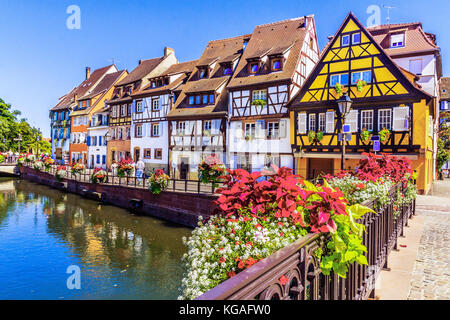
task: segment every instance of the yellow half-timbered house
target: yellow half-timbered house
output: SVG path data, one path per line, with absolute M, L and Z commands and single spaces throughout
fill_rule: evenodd
M 419 191 L 426 193 L 431 189 L 432 178 L 433 122 L 434 115 L 432 97 L 416 84 L 417 76 L 401 68 L 392 60 L 353 14 L 349 13 L 335 35 L 322 52 L 320 60 L 313 70 L 300 91 L 290 104 L 291 130 L 291 141 L 295 158 L 295 172 L 310 179 L 323 173 L 335 173 L 341 169 L 342 134 L 339 138 L 343 127 L 342 118 L 338 110 L 337 100 L 345 93 L 350 97 L 353 103 L 350 112 L 346 115 L 344 124 L 351 130 L 347 135 L 345 165 L 345 169 L 354 170 L 359 160 L 364 157 L 361 153 L 374 151 L 372 138 L 379 139 L 381 152 L 404 156 L 411 160 L 418 177 L 417 182 Z

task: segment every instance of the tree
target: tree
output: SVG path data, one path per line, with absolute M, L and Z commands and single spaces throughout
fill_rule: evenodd
M 450 122 L 447 121 L 448 120 L 450 121 L 450 111 L 440 112 L 440 121 L 438 133 L 438 137 L 437 148 L 438 146 L 437 155 L 437 166 L 439 178 L 441 179 L 443 178 L 441 169 L 444 164 L 450 159 Z

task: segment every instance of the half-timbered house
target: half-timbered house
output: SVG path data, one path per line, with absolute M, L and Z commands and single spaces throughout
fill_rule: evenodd
M 131 152 L 132 118 L 133 101 L 132 94 L 147 86 L 150 78 L 152 78 L 167 70 L 171 65 L 177 63 L 174 50 L 167 47 L 164 50 L 164 56 L 157 58 L 146 60 L 140 60 L 138 66 L 133 70 L 121 81 L 116 86 L 112 97 L 108 102 L 108 107 L 110 112 L 109 119 L 109 129 L 107 147 L 107 162 L 108 168 L 113 161 L 120 161 L 121 159 L 134 158 L 134 156 Z
M 169 168 L 169 125 L 166 116 L 172 108 L 180 92 L 183 85 L 187 80 L 198 60 L 174 64 L 161 74 L 149 79 L 149 84 L 145 87 L 132 95 L 134 108 L 132 114 L 132 127 L 131 148 L 135 160 L 142 159 L 146 166 L 146 170 L 150 172 L 156 169 L 163 169 L 167 172 Z
M 228 165 L 232 168 L 244 168 L 251 171 L 260 169 L 272 165 L 293 167 L 293 158 L 289 134 L 290 121 L 288 110 L 286 106 L 289 101 L 298 91 L 313 68 L 319 57 L 319 52 L 313 15 L 257 26 L 254 30 L 227 88 L 229 95 L 229 115 L 230 119 L 228 135 Z
M 432 175 L 432 154 L 433 142 L 432 125 L 434 114 L 433 97 L 423 90 L 414 82 L 419 79 L 416 75 L 401 68 L 396 64 L 351 12 L 345 19 L 335 35 L 322 52 L 321 58 L 298 94 L 289 105 L 291 121 L 291 141 L 296 159 L 295 169 L 298 174 L 311 178 L 321 173 L 331 173 L 339 171 L 342 146 L 342 141 L 339 137 L 343 127 L 342 118 L 338 111 L 337 101 L 345 92 L 353 102 L 350 113 L 344 119 L 350 132 L 344 142 L 346 146 L 345 169 L 354 170 L 358 160 L 364 157 L 363 152 L 374 151 L 373 139 L 378 139 L 381 151 L 409 158 L 418 174 L 417 184 L 420 191 L 427 192 L 431 189 Z
M 174 106 L 167 116 L 169 123 L 169 134 L 170 160 L 171 170 L 175 171 L 177 175 L 183 179 L 196 177 L 199 162 L 207 156 L 217 157 L 222 162 L 226 162 L 226 137 L 228 99 L 226 87 L 239 61 L 246 43 L 250 38 L 250 34 L 236 37 L 209 42 L 192 72 Z

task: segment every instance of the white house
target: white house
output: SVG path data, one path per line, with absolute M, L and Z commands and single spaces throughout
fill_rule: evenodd
M 93 114 L 88 129 L 87 143 L 88 147 L 88 164 L 89 168 L 102 168 L 106 169 L 107 145 L 107 140 L 105 137 L 108 132 L 108 113 L 107 109 L 103 109 L 98 112 Z
M 313 68 L 319 57 L 319 52 L 313 15 L 257 26 L 251 36 L 238 65 L 227 87 L 229 95 L 228 113 L 229 117 L 228 144 L 228 166 L 234 169 L 241 168 L 251 171 L 258 171 L 273 164 L 293 168 L 293 157 L 290 138 L 290 122 L 288 110 L 286 105 L 298 91 Z

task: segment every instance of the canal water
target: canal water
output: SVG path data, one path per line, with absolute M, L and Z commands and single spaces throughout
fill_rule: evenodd
M 125 210 L 112 206 L 107 206 L 75 195 L 62 192 L 23 180 L 0 178 L 0 299 L 177 299 L 183 271 L 181 257 L 186 251 L 181 238 L 190 235 L 190 229 L 149 217 L 136 216 Z M 76 288 L 79 282 L 80 289 Z

